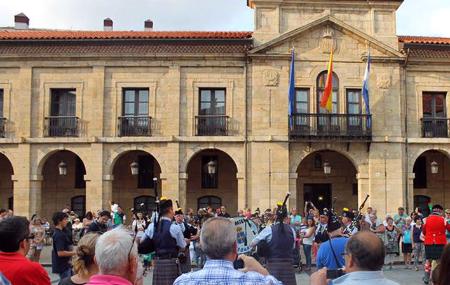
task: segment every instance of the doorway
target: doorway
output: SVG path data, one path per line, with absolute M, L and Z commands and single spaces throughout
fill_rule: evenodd
M 322 210 L 324 208 L 330 209 L 332 205 L 332 189 L 331 184 L 304 184 L 304 201 L 310 201 L 315 205 L 318 210 Z

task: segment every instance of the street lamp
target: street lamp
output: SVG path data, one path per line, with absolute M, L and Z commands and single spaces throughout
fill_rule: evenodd
M 329 175 L 331 172 L 331 166 L 329 162 L 325 161 L 323 164 L 323 166 L 324 174 Z
M 138 175 L 139 171 L 139 164 L 135 161 L 130 164 L 131 173 L 133 176 Z
M 65 162 L 61 161 L 58 165 L 59 173 L 59 175 L 63 176 L 67 175 L 67 164 Z
M 216 174 L 217 169 L 217 165 L 216 161 L 212 160 L 209 163 L 208 161 L 207 167 L 207 171 L 210 176 L 211 174 L 211 176 Z
M 437 174 L 439 170 L 439 167 L 437 162 L 436 161 L 432 161 L 434 162 L 431 162 L 431 173 L 433 174 Z

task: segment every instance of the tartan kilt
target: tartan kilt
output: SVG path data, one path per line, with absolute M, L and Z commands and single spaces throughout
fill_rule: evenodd
M 296 285 L 296 281 L 295 274 L 292 264 L 292 258 L 271 258 L 267 260 L 267 268 L 270 274 L 272 275 L 280 281 L 285 285 Z
M 155 265 L 153 273 L 153 280 L 152 285 L 172 285 L 178 276 L 180 276 L 179 268 L 177 259 L 173 258 L 173 259 L 155 259 Z
M 444 245 L 432 244 L 434 245 L 425 245 L 425 253 L 426 259 L 431 260 L 439 260 L 442 254 L 444 249 Z
M 180 263 L 180 269 L 182 274 L 186 273 L 191 272 L 191 260 L 189 248 L 184 252 L 186 256 L 186 262 L 184 263 Z

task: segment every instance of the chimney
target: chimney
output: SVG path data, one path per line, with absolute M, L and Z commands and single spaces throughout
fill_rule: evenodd
M 147 31 L 153 31 L 153 21 L 149 19 L 145 21 L 144 24 L 144 30 Z
M 24 13 L 20 13 L 20 14 L 15 15 L 14 19 L 15 21 L 15 29 L 28 29 L 29 27 L 29 19 Z
M 107 18 L 105 19 L 104 20 L 104 31 L 113 31 L 113 23 L 112 19 L 108 18 Z

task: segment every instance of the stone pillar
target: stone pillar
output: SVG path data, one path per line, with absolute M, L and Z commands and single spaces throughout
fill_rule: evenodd
M 112 201 L 113 187 L 114 176 L 112 175 L 104 175 L 103 177 L 102 190 L 102 203 L 103 209 L 105 209 L 109 210 L 110 208 L 109 200 L 110 201 Z
M 173 200 L 174 203 L 176 199 L 177 201 L 178 199 L 178 197 L 174 197 L 174 196 L 172 192 L 174 191 L 170 191 L 167 178 L 162 172 L 158 181 L 158 193 L 160 197 L 164 196 L 168 198 Z
M 13 190 L 14 210 L 14 214 L 20 216 L 25 216 L 29 218 L 35 213 L 41 215 L 41 205 L 42 182 L 43 178 L 39 175 L 33 175 L 32 177 L 28 177 L 21 175 L 12 175 L 11 178 L 13 182 Z
M 296 173 L 289 173 L 289 186 L 290 198 L 288 201 L 288 209 L 290 209 L 294 207 L 301 213 L 303 210 L 303 205 L 298 205 L 297 189 L 297 185 L 298 173 L 294 172 Z
M 42 190 L 43 176 L 41 175 L 32 175 L 30 181 L 29 180 L 30 189 L 29 198 L 30 196 L 29 209 L 29 216 L 33 215 L 35 213 L 39 215 L 40 216 L 42 216 Z M 14 193 L 14 208 L 17 209 L 16 196 Z M 20 204 L 21 204 L 26 201 L 22 200 Z M 16 210 L 14 211 L 18 214 Z
M 244 209 L 245 208 L 249 206 L 247 203 L 245 179 L 245 176 L 241 173 L 236 173 L 237 183 L 238 189 L 237 193 L 238 205 L 238 210 Z
M 369 177 L 368 173 L 366 173 L 359 172 L 356 176 L 358 183 L 358 208 L 363 203 L 366 198 L 367 195 L 372 195 L 370 192 L 370 186 Z M 365 208 L 371 206 L 371 198 L 370 196 L 365 205 Z
M 187 210 L 187 186 L 188 174 L 184 172 L 179 174 L 179 201 L 181 208 Z
M 413 171 L 412 173 L 408 173 L 408 179 L 407 183 L 408 191 L 408 198 L 407 196 L 408 201 L 409 209 L 406 209 L 407 213 L 411 213 L 414 209 L 414 184 L 415 174 Z M 445 189 L 444 190 L 445 192 Z

